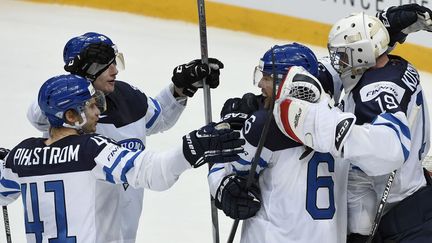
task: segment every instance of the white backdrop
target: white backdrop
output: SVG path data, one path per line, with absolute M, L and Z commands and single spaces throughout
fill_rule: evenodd
M 27 108 L 31 101 L 36 98 L 39 87 L 49 77 L 63 73 L 62 53 L 63 47 L 67 40 L 73 36 L 90 31 L 100 32 L 110 36 L 124 54 L 126 61 L 126 70 L 119 74 L 118 78 L 134 84 L 149 95 L 155 95 L 170 82 L 172 69 L 177 65 L 200 57 L 199 33 L 197 25 L 149 18 L 130 14 L 56 5 L 35 4 L 8 0 L 0 0 L 0 44 L 1 48 L 0 63 L 1 84 L 0 101 L 2 114 L 0 122 L 1 146 L 10 148 L 27 137 L 41 135 L 27 121 L 25 116 Z M 211 226 L 208 189 L 206 177 L 207 170 L 204 166 L 196 170 L 188 170 L 172 188 L 164 192 L 156 192 L 146 191 L 143 214 L 138 234 L 138 242 L 157 243 L 185 242 L 190 243 L 211 242 Z M 289 41 L 269 39 L 231 31 L 208 28 L 209 55 L 221 59 L 226 66 L 222 71 L 220 87 L 212 92 L 213 118 L 217 120 L 220 109 L 227 98 L 241 95 L 246 92 L 260 93 L 259 89 L 252 85 L 252 72 L 260 56 L 274 44 L 281 44 Z M 147 148 L 160 151 L 166 148 L 180 144 L 182 135 L 204 124 L 203 93 L 199 91 L 188 103 L 186 111 L 171 131 L 149 137 Z M 21 199 L 9 205 L 13 242 L 25 242 Z M 220 214 L 221 242 L 225 242 L 228 236 L 232 221 Z M 430 98 L 432 93 L 431 74 L 422 73 L 423 84 Z M 0 242 L 5 242 L 3 224 L 0 215 Z M 313 48 L 319 56 L 326 54 L 326 50 L 319 48 Z

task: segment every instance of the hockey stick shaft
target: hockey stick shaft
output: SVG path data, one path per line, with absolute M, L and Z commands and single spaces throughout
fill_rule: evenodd
M 389 176 L 388 180 L 379 204 L 374 220 L 372 227 L 371 232 L 368 238 L 367 243 L 371 243 L 375 235 L 380 222 L 383 215 L 383 212 L 388 198 L 392 184 L 395 178 L 396 173 L 395 169 Z
M 10 225 L 9 221 L 8 212 L 7 206 L 2 206 L 3 212 L 4 225 L 5 229 L 6 241 L 8 243 L 12 243 L 12 241 L 10 229 Z
M 257 149 L 251 162 L 251 168 L 249 172 L 246 184 L 246 190 L 250 187 L 255 180 L 255 174 L 258 163 L 260 159 L 260 156 L 266 140 L 271 121 L 273 118 L 273 110 L 275 98 L 276 90 L 276 78 L 277 76 L 275 72 L 275 68 L 274 63 L 275 63 L 273 50 L 272 52 L 272 61 L 273 65 L 272 70 L 274 79 L 273 84 L 272 96 L 271 98 L 270 107 L 268 108 L 266 120 L 262 131 L 261 132 L 260 139 L 257 146 Z M 227 242 L 232 243 L 234 239 L 239 223 L 239 219 L 235 219 Z
M 208 56 L 207 39 L 206 20 L 205 9 L 205 5 L 204 0 L 197 0 L 199 23 L 200 45 L 202 63 L 208 64 Z M 211 213 L 212 225 L 213 243 L 220 243 L 219 236 L 218 212 L 216 207 L 214 198 L 210 194 Z M 212 120 L 211 101 L 210 88 L 205 79 L 203 81 L 204 109 L 205 111 L 205 123 L 207 124 L 211 122 Z M 212 165 L 209 163 L 209 171 Z

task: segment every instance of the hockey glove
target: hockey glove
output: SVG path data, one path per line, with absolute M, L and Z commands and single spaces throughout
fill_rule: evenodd
M 82 50 L 75 58 L 64 66 L 64 69 L 68 72 L 87 78 L 93 81 L 112 64 L 116 60 L 116 56 L 114 48 L 107 44 L 100 42 L 102 43 L 97 43 L 91 44 L 87 47 Z
M 403 43 L 405 40 L 408 34 L 416 32 L 420 30 L 432 31 L 432 19 L 431 21 L 432 11 L 425 6 L 421 6 L 417 4 L 408 4 L 404 5 L 391 7 L 381 12 L 377 13 L 377 16 L 387 29 L 389 33 L 390 37 L 390 41 L 389 45 L 393 48 L 396 42 Z
M 0 160 L 4 160 L 6 156 L 7 156 L 10 151 L 9 149 L 4 148 L 0 148 Z
M 273 112 L 277 126 L 284 134 L 292 139 L 309 147 L 319 152 L 327 153 L 328 152 L 337 157 L 341 156 L 343 145 L 351 130 L 355 123 L 356 118 L 354 114 L 340 111 L 338 108 L 329 106 L 329 97 L 322 98 L 318 103 L 312 103 L 294 98 L 286 97 L 288 98 L 276 100 L 275 108 Z
M 233 175 L 229 175 L 224 177 L 216 193 L 215 206 L 220 209 L 229 217 L 233 219 L 247 219 L 254 216 L 257 213 L 261 206 L 261 195 L 259 187 L 255 184 L 253 184 L 246 190 L 246 184 L 247 180 L 241 176 Z
M 245 93 L 242 98 L 231 98 L 227 100 L 224 104 L 222 109 L 220 113 L 221 119 L 224 122 L 229 123 L 231 128 L 235 130 L 242 130 L 244 123 L 254 111 L 258 110 L 259 106 L 257 96 L 251 93 Z
M 276 99 L 284 97 L 293 97 L 302 100 L 314 103 L 318 101 L 324 93 L 323 89 L 319 81 L 311 74 L 302 67 L 298 66 L 294 66 L 289 69 L 287 74 L 278 88 Z
M 203 87 L 201 81 L 205 78 L 208 85 L 212 88 L 218 87 L 219 83 L 219 77 L 220 73 L 219 69 L 221 69 L 224 67 L 223 63 L 213 57 L 208 59 L 209 64 L 207 65 L 202 63 L 201 59 L 197 59 L 185 64 L 180 65 L 174 68 L 173 72 L 172 81 L 176 87 L 183 89 L 182 93 L 187 96 L 192 97 L 198 89 Z
M 355 116 L 350 113 L 344 113 L 337 108 L 329 106 L 329 97 L 324 92 L 319 82 L 316 78 L 301 67 L 291 67 L 288 73 L 278 89 L 278 93 L 276 97 L 275 106 L 273 112 L 277 126 L 284 134 L 293 140 L 303 144 L 319 152 L 329 152 L 336 156 L 340 156 L 345 139 L 349 133 L 355 121 Z
M 183 153 L 187 161 L 195 168 L 196 168 L 208 162 L 213 163 L 221 163 L 235 161 L 239 159 L 239 153 L 245 152 L 242 146 L 246 142 L 240 138 L 240 132 L 229 129 L 229 125 L 225 123 L 222 123 L 218 125 L 215 123 L 211 123 L 198 130 L 193 131 L 183 137 Z

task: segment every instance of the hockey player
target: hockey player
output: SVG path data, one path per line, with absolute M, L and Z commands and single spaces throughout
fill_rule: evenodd
M 246 190 L 246 180 L 244 176 L 249 172 L 251 161 L 254 156 L 263 126 L 267 117 L 266 110 L 260 109 L 250 115 L 243 127 L 242 134 L 246 140 L 245 155 L 240 155 L 241 159 L 228 165 L 217 164 L 213 166 L 209 174 L 210 191 L 215 197 L 217 206 L 228 216 L 235 219 L 245 219 L 242 226 L 241 243 L 258 242 L 274 243 L 279 242 L 317 242 L 321 241 L 339 243 L 346 242 L 346 191 L 349 163 L 337 163 L 330 154 L 315 152 L 308 150 L 301 144 L 286 136 L 278 127 L 273 119 L 261 154 L 257 169 L 258 182 Z M 280 46 L 276 46 L 265 53 L 256 71 L 261 73 L 258 85 L 262 90 L 264 97 L 271 98 L 274 78 L 280 91 L 284 85 L 281 81 L 286 79 L 318 84 L 316 78 L 309 73 L 318 76 L 318 62 L 311 49 L 296 43 Z M 244 105 L 252 100 L 246 96 L 242 100 L 243 111 L 247 111 L 251 106 Z M 274 67 L 276 71 L 276 78 L 272 74 L 272 51 L 274 55 Z M 236 116 L 223 116 L 228 119 Z M 227 112 L 227 107 L 222 111 Z
M 315 104 L 292 98 L 282 98 L 277 101 L 275 118 L 279 127 L 285 134 L 317 151 L 330 153 L 335 157 L 351 163 L 355 166 L 350 172 L 349 191 L 349 232 L 365 235 L 362 240 L 356 235 L 348 242 L 365 242 L 370 231 L 378 203 L 389 178 L 388 173 L 397 168 L 396 177 L 389 195 L 385 195 L 388 203 L 385 213 L 375 238 L 376 242 L 428 242 L 432 240 L 432 219 L 423 216 L 432 213 L 432 187 L 426 185 L 426 179 L 423 173 L 421 162 L 429 150 L 430 140 L 429 116 L 418 74 L 414 67 L 401 57 L 386 54 L 390 38 L 386 29 L 378 19 L 361 13 L 352 15 L 337 22 L 330 31 L 328 46 L 333 67 L 339 72 L 346 94 L 341 103 L 340 107 L 345 113 L 329 107 L 326 98 Z M 349 115 L 345 112 L 351 112 L 355 115 Z M 416 214 L 410 211 L 415 208 Z M 353 120 L 347 120 L 346 116 Z
M 130 150 L 108 138 L 95 133 L 100 113 L 99 107 L 104 107 L 104 96 L 96 91 L 87 79 L 74 75 L 60 75 L 52 78 L 45 82 L 40 89 L 38 97 L 39 106 L 48 119 L 51 127 L 49 138 L 30 138 L 23 141 L 10 151 L 1 169 L 0 188 L 0 204 L 5 205 L 15 200 L 21 195 L 24 203 L 25 229 L 28 242 L 122 242 L 122 231 L 116 208 L 117 196 L 109 188 L 119 184 L 125 183 L 134 188 L 148 188 L 164 190 L 174 183 L 183 171 L 192 167 L 197 167 L 207 162 L 226 162 L 238 158 L 237 154 L 243 151 L 241 145 L 245 143 L 239 137 L 239 133 L 228 129 L 216 130 L 214 122 L 183 137 L 182 145 L 171 150 L 157 153 L 149 150 Z
M 69 72 L 89 79 L 97 90 L 104 92 L 107 102 L 107 110 L 101 114 L 97 127 L 97 132 L 115 140 L 124 147 L 135 150 L 145 149 L 146 136 L 167 130 L 175 124 L 185 107 L 188 98 L 193 96 L 200 81 L 205 77 L 211 88 L 216 88 L 219 83 L 219 69 L 224 67 L 221 62 L 213 58 L 209 58 L 210 66 L 202 64 L 200 60 L 195 60 L 187 64 L 180 65 L 174 69 L 172 79 L 173 83 L 169 85 L 154 98 L 148 96 L 137 88 L 125 82 L 116 80 L 117 70 L 123 66 L 123 56 L 109 37 L 95 32 L 90 32 L 72 38 L 66 44 L 63 51 L 64 69 Z M 134 242 L 142 209 L 144 190 L 140 188 L 130 188 L 127 183 L 108 188 L 115 197 L 111 197 L 109 203 L 116 207 L 116 222 L 122 229 L 123 234 L 122 238 L 125 243 Z M 36 101 L 29 108 L 27 116 L 31 123 L 38 129 L 47 134 L 49 124 L 47 119 L 41 112 Z M 151 184 L 148 188 L 154 190 L 164 190 L 172 185 L 162 188 L 153 188 Z
M 301 183 L 292 182 L 301 178 L 292 170 L 299 167 L 298 163 L 286 170 L 281 169 L 283 158 L 287 158 L 291 158 L 290 155 L 283 157 L 275 153 L 270 155 L 267 149 L 269 143 L 278 143 L 277 136 L 269 135 L 270 142 L 266 142 L 262 155 L 265 158 L 267 152 L 268 161 L 262 158 L 258 166 L 258 171 L 268 166 L 269 168 L 261 172 L 259 186 L 253 185 L 248 192 L 244 190 L 245 180 L 235 174 L 246 174 L 255 149 L 247 143 L 246 149 L 249 154 L 249 163 L 246 158 L 224 170 L 218 166 L 214 167 L 209 176 L 210 188 L 212 188 L 220 207 L 229 217 L 243 219 L 251 217 L 258 211 L 257 216 L 245 221 L 242 236 L 242 242 L 316 242 L 324 240 L 328 242 L 345 242 L 346 221 L 342 215 L 346 214 L 346 192 L 348 168 L 348 162 L 337 158 L 334 162 L 331 155 L 323 159 L 313 155 L 309 163 L 314 165 L 313 160 L 323 161 L 309 168 L 316 178 L 307 177 L 307 189 L 313 188 L 307 192 L 307 197 L 315 200 L 319 204 L 313 204 L 314 200 L 304 202 L 305 193 L 298 194 L 286 193 L 296 185 L 301 187 Z M 400 37 L 420 29 L 408 28 L 410 25 L 423 26 L 424 18 L 417 18 L 416 11 L 429 12 L 425 7 L 394 7 L 387 28 L 393 31 L 391 41 L 404 42 Z M 240 124 L 258 107 L 257 102 L 253 95 L 248 94 L 240 98 L 234 98 L 227 101 L 221 113 L 222 118 L 232 124 Z M 337 102 L 341 89 L 341 85 L 339 77 L 334 77 L 336 73 L 328 63 L 322 62 L 320 66 L 319 78 L 325 90 L 329 92 Z M 304 211 L 313 212 L 315 207 L 315 214 L 330 212 L 334 209 L 340 220 L 336 218 L 328 219 L 316 217 L 316 221 L 304 222 L 311 216 L 303 217 L 296 217 Z M 369 156 L 364 152 L 364 168 L 372 169 L 377 173 L 384 173 L 388 172 L 397 165 L 375 169 L 368 159 L 373 160 L 374 155 Z M 256 118 L 254 113 L 245 124 L 244 131 L 247 142 L 249 142 L 247 133 L 253 132 Z M 281 194 L 291 198 L 302 198 L 295 204 L 284 204 L 287 199 L 274 200 Z M 277 228 L 274 223 L 281 218 L 285 219 L 285 227 Z M 263 190 L 262 200 L 264 209 L 258 210 L 260 206 L 260 200 L 259 187 Z M 278 189 L 283 188 L 282 180 L 286 181 L 288 189 L 282 192 Z M 276 166 L 268 162 L 276 158 L 281 160 Z M 296 205 L 299 207 L 291 215 L 288 210 Z M 402 155 L 401 146 L 399 145 L 394 154 Z M 333 223 L 333 227 L 325 228 L 326 220 Z M 393 137 L 383 143 L 394 141 L 399 144 L 393 133 Z M 329 127 L 323 127 L 322 131 L 334 131 Z M 391 161 L 398 157 L 389 155 L 387 159 Z M 287 178 L 286 171 L 290 171 L 291 179 Z M 220 180 L 223 176 L 232 172 L 234 173 Z M 293 161 L 300 163 L 298 158 L 293 157 Z M 276 65 L 280 61 L 275 54 Z M 271 75 L 271 68 L 267 72 L 267 76 Z M 271 127 L 269 134 L 275 134 Z M 402 16 L 410 16 L 410 18 L 399 18 Z M 272 205 L 266 201 L 271 198 Z M 284 162 L 291 165 L 289 159 Z M 271 179 L 262 179 L 268 175 Z M 255 132 L 255 136 L 259 136 L 259 132 Z M 283 217 L 285 213 L 290 216 Z M 297 224 L 302 226 L 295 228 Z M 280 181 L 279 177 L 285 178 Z M 259 142 L 255 141 L 255 146 Z M 273 171 L 278 169 L 278 173 Z

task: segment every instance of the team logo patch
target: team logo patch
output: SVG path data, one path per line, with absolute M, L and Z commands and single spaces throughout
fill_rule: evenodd
M 133 139 L 127 139 L 119 141 L 118 142 L 121 146 L 130 150 L 135 151 L 140 150 L 144 150 L 145 148 L 145 146 L 141 140 L 136 138 L 131 138 Z
M 400 103 L 402 99 L 405 92 L 405 89 L 392 82 L 388 81 L 382 81 L 374 83 L 364 86 L 360 91 L 361 102 L 366 102 L 372 100 L 373 100 L 377 97 L 382 93 L 387 93 L 392 95 L 397 99 L 398 103 Z

